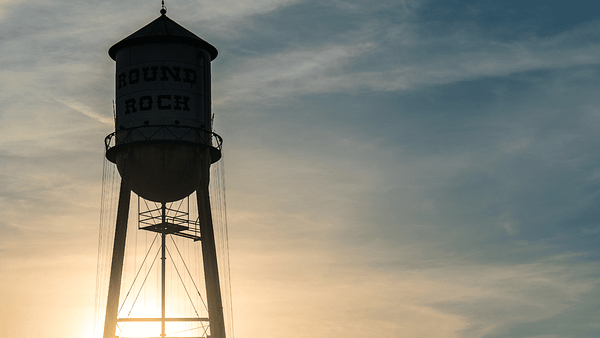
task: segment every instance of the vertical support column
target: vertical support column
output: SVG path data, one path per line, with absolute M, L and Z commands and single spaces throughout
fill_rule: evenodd
M 202 253 L 206 286 L 211 338 L 225 338 L 225 330 L 221 292 L 219 278 L 214 232 L 209 197 L 209 183 L 210 157 L 209 148 L 206 146 L 203 156 L 204 162 L 200 171 L 200 184 L 196 192 L 197 198 L 201 237 Z
M 104 329 L 103 338 L 114 338 L 116 329 L 118 312 L 119 298 L 121 283 L 124 257 L 129 209 L 131 192 L 127 184 L 126 180 L 122 179 L 121 182 L 118 206 L 112 259 L 110 277 Z
M 162 215 L 162 221 L 161 246 L 162 253 L 161 262 L 161 332 L 160 337 L 166 337 L 166 326 L 165 322 L 166 310 L 166 263 L 166 205 L 163 201 L 161 209 Z

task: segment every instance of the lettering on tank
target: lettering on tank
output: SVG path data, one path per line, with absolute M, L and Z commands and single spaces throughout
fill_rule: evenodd
M 157 81 L 166 82 L 173 81 L 189 84 L 191 89 L 197 84 L 198 78 L 197 72 L 195 69 L 176 66 L 168 66 L 162 65 L 160 66 L 151 66 L 131 69 L 127 71 L 119 73 L 117 77 L 117 89 L 121 89 L 128 86 L 133 86 L 137 84 Z
M 198 105 L 204 94 L 202 67 L 172 62 L 174 63 L 148 63 L 136 65 L 118 70 L 116 78 L 117 100 L 117 114 L 123 117 L 128 116 L 124 121 L 136 121 L 146 115 L 159 113 L 163 118 L 175 113 L 183 113 L 188 115 L 194 113 L 202 113 L 203 107 Z
M 140 111 L 147 111 L 155 108 L 159 110 L 169 110 L 190 111 L 189 102 L 191 97 L 179 95 L 158 95 L 154 97 L 149 95 L 145 95 L 138 98 L 130 98 L 125 100 L 125 109 L 124 114 L 126 115 Z

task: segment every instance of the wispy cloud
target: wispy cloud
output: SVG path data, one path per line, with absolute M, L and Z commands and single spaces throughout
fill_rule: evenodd
M 75 101 L 71 99 L 63 99 L 57 98 L 56 100 L 61 103 L 74 110 L 82 114 L 98 121 L 104 124 L 113 126 L 115 122 L 111 119 L 94 111 L 94 109 L 82 103 Z
M 492 41 L 474 31 L 463 30 L 453 35 L 443 35 L 443 37 L 421 36 L 417 29 L 407 24 L 399 26 L 365 25 L 364 30 L 356 33 L 358 39 L 349 44 L 321 46 L 311 50 L 294 50 L 250 59 L 235 66 L 233 74 L 221 86 L 232 97 L 250 100 L 254 97 L 271 97 L 300 96 L 305 94 L 364 90 L 389 91 L 412 90 L 426 86 L 453 83 L 534 71 L 597 64 L 600 60 L 600 44 L 583 43 L 598 32 L 598 22 L 593 22 L 552 37 L 540 37 L 525 35 L 519 40 L 502 42 Z M 240 83 L 253 84 L 240 89 Z

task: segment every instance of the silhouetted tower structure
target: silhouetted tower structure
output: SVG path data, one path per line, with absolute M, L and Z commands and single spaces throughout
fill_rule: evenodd
M 211 210 L 208 191 L 210 165 L 221 158 L 221 138 L 212 132 L 210 67 L 217 54 L 216 48 L 167 17 L 163 6 L 160 17 L 114 45 L 108 51 L 111 58 L 116 61 L 116 97 L 115 132 L 106 137 L 106 158 L 117 165 L 121 180 L 103 338 L 114 338 L 117 323 L 122 321 L 161 322 L 161 337 L 165 337 L 165 322 L 209 321 L 210 338 L 225 338 L 225 329 Z M 162 267 L 161 300 L 162 312 L 160 318 L 118 318 L 118 313 L 131 191 L 144 199 L 160 203 L 161 215 L 158 223 L 140 229 L 159 233 L 162 241 Z M 202 256 L 207 298 L 208 318 L 167 318 L 165 312 L 165 240 L 168 235 L 184 237 L 201 242 Z M 183 199 L 196 191 L 199 228 L 194 231 L 186 224 L 171 221 L 167 216 L 167 203 Z

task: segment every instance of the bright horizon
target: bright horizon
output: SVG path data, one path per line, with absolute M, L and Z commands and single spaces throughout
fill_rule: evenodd
M 600 5 L 587 1 L 396 0 L 368 1 L 255 0 L 251 1 L 166 1 L 169 17 L 218 48 L 219 56 L 212 62 L 212 101 L 216 132 L 223 137 L 234 329 L 237 338 L 379 338 L 383 337 L 498 338 L 578 338 L 599 336 L 600 270 L 598 209 L 600 180 L 600 158 L 597 154 L 600 118 Z M 159 16 L 160 1 L 107 1 L 103 2 L 0 0 L 0 15 L 3 31 L 0 41 L 0 337 L 73 338 L 92 337 L 105 135 L 111 133 L 115 65 L 107 53 L 109 47 Z

